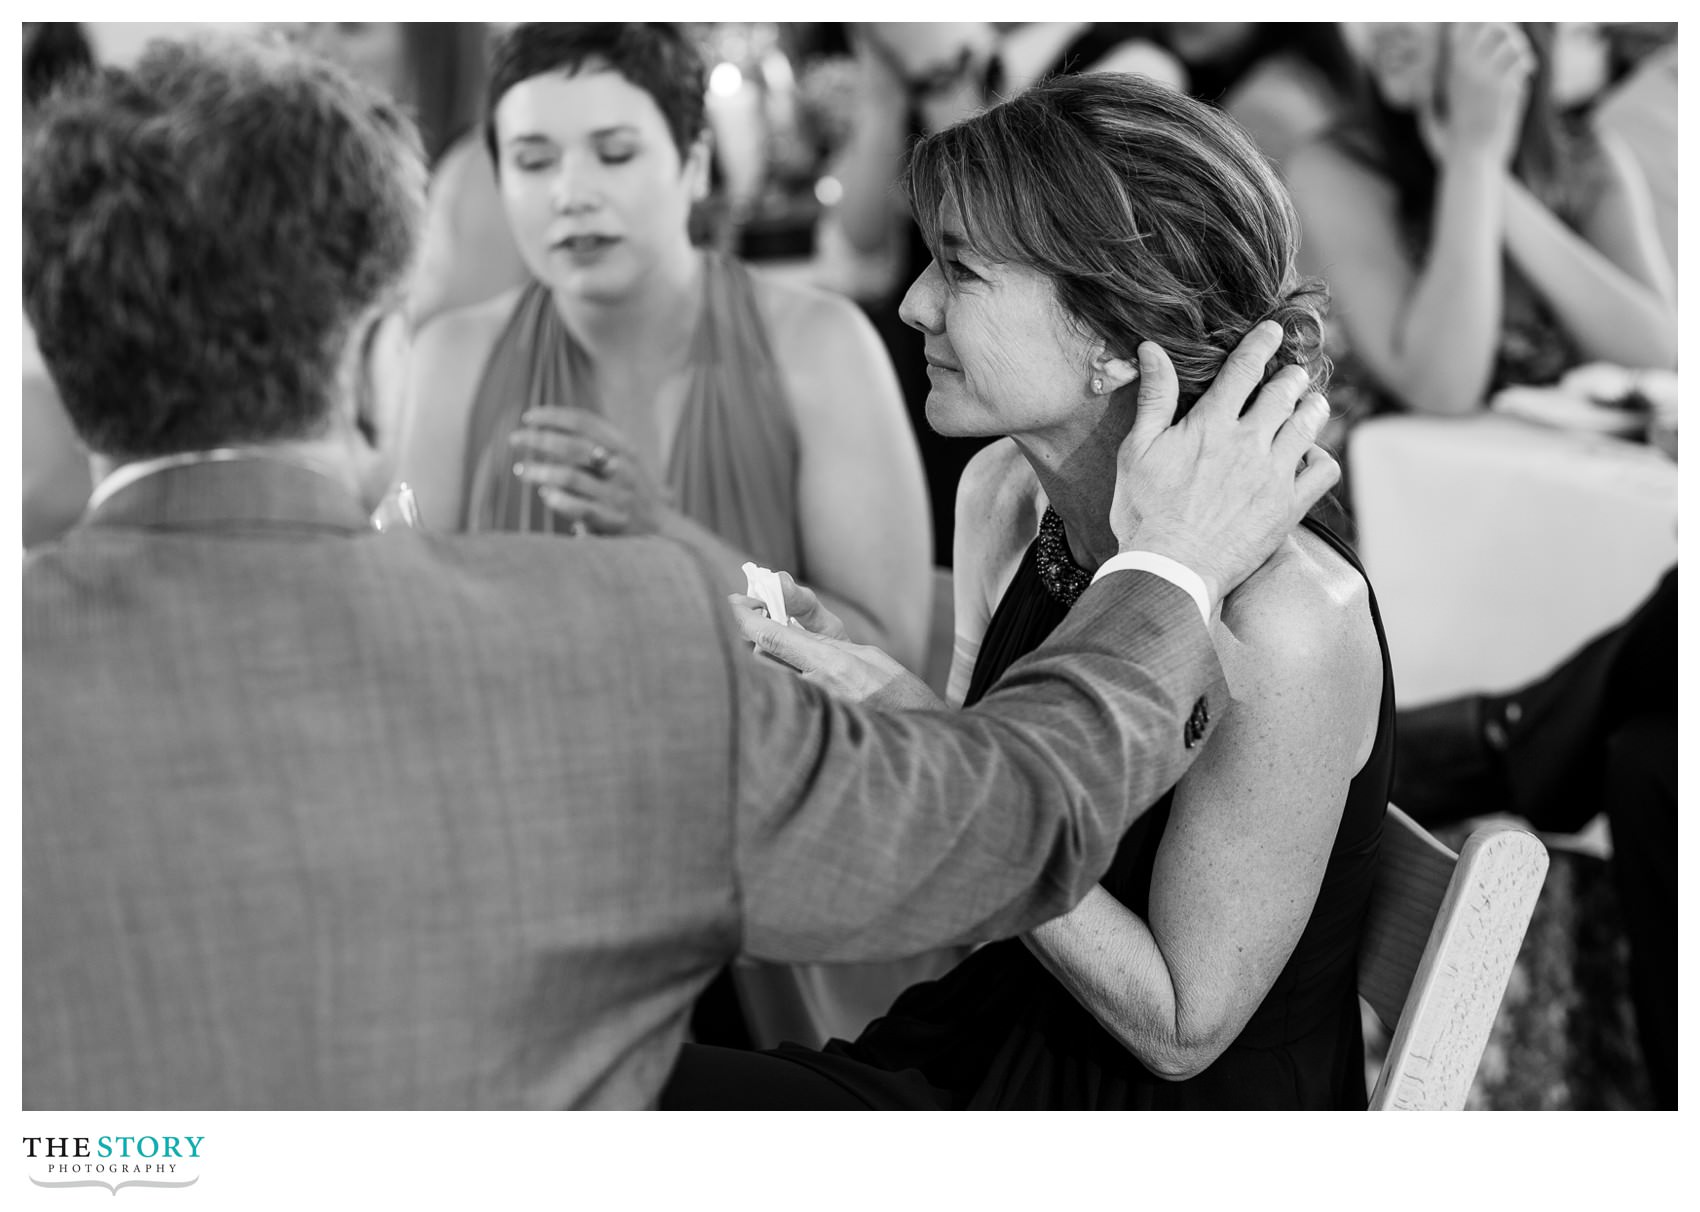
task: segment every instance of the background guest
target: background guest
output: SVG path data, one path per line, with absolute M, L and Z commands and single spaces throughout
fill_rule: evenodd
M 609 24 L 522 25 L 501 36 L 493 57 L 487 137 L 496 158 L 506 218 L 533 277 L 526 286 L 476 307 L 444 314 L 421 331 L 415 350 L 416 410 L 403 476 L 416 491 L 427 526 L 443 530 L 670 535 L 704 554 L 727 593 L 746 589 L 745 561 L 810 577 L 858 638 L 923 662 L 931 591 L 927 514 L 921 471 L 890 366 L 866 320 L 845 300 L 756 273 L 734 258 L 692 247 L 686 226 L 691 207 L 707 190 L 703 64 L 683 33 L 671 27 Z M 802 998 L 788 975 L 789 992 L 750 996 L 757 1001 Z
M 1304 222 L 1311 269 L 1328 277 L 1349 354 L 1339 373 L 1366 386 L 1374 406 L 1456 416 L 1478 409 L 1494 390 L 1513 383 L 1547 384 L 1583 361 L 1604 360 L 1635 368 L 1675 366 L 1673 291 L 1643 178 L 1618 141 L 1557 122 L 1548 89 L 1552 25 L 1376 23 L 1363 34 L 1373 87 L 1360 114 L 1294 156 L 1288 169 Z

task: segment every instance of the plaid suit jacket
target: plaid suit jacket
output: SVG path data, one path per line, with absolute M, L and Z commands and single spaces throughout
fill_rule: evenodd
M 426 1108 L 651 1106 L 672 1064 L 695 995 L 736 951 L 776 960 L 866 960 L 1017 932 L 1070 908 L 1104 870 L 1127 823 L 1180 777 L 1194 752 L 1182 739 L 1197 705 L 1223 693 L 1220 670 L 1191 600 L 1159 577 L 1120 573 L 1090 590 L 1056 637 L 970 712 L 875 713 L 844 704 L 750 658 L 697 557 L 670 542 L 371 532 L 357 502 L 324 477 L 280 462 L 228 462 L 176 467 L 126 486 L 63 540 L 27 558 L 23 578 L 23 1104 L 29 1108 Z

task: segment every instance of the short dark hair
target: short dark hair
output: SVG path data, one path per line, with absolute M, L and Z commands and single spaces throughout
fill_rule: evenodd
M 492 47 L 485 121 L 486 148 L 498 163 L 494 110 L 507 91 L 525 80 L 553 72 L 574 73 L 590 62 L 603 64 L 652 97 L 663 117 L 682 159 L 706 128 L 706 71 L 701 53 L 677 26 L 667 23 L 522 23 L 499 35 Z
M 1169 354 L 1178 375 L 1182 416 L 1209 385 L 1241 338 L 1260 321 L 1274 319 L 1286 333 L 1269 373 L 1294 362 L 1307 368 L 1315 390 L 1325 389 L 1329 365 L 1322 346 L 1326 287 L 1296 270 L 1300 224 L 1286 189 L 1244 130 L 1215 108 L 1134 74 L 1093 73 L 1052 78 L 968 120 L 929 136 L 915 146 L 905 179 L 913 210 L 930 247 L 939 248 L 940 204 L 959 210 L 970 244 L 991 258 L 1025 264 L 1052 278 L 1065 311 L 1119 356 L 1131 357 L 1140 341 L 1153 340 Z
M 132 70 L 106 69 L 48 101 L 23 173 L 24 303 L 43 355 L 78 433 L 95 451 L 124 458 L 311 436 L 323 427 L 334 393 L 340 358 L 357 319 L 399 285 L 410 268 L 422 218 L 424 173 L 417 133 L 395 106 L 315 56 L 256 41 L 154 42 Z

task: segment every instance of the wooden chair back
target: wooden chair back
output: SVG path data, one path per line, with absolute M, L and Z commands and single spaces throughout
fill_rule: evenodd
M 1359 955 L 1359 993 L 1394 1034 L 1369 1104 L 1371 1110 L 1463 1109 L 1547 869 L 1547 850 L 1533 834 L 1510 826 L 1487 826 L 1473 833 L 1457 856 L 1391 804 L 1382 836 L 1378 870 Z

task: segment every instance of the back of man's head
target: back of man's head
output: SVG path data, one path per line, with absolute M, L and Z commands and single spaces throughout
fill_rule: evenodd
M 424 173 L 417 133 L 397 107 L 305 52 L 253 41 L 154 43 L 131 70 L 106 69 L 48 100 L 26 153 L 23 184 L 25 308 L 74 426 L 89 447 L 116 460 L 317 436 L 336 393 L 339 365 L 355 321 L 397 288 L 411 266 L 423 210 Z

